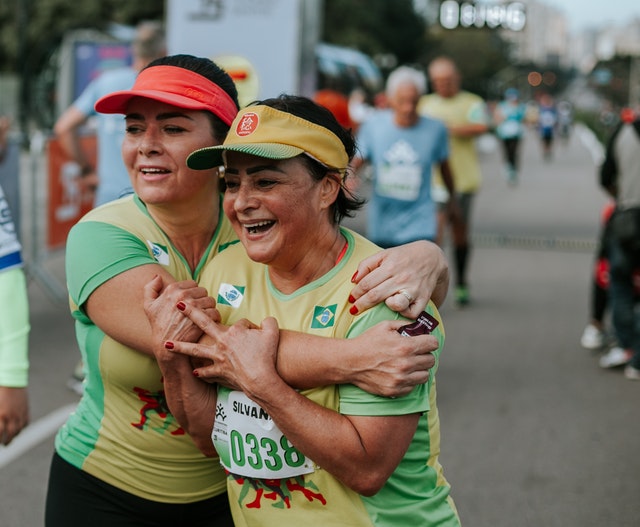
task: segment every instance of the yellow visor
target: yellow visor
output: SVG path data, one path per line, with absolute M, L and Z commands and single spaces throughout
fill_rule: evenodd
M 193 169 L 203 170 L 223 165 L 222 151 L 236 151 L 270 159 L 288 159 L 304 153 L 324 165 L 343 173 L 348 166 L 348 156 L 341 140 L 332 132 L 326 128 L 286 112 L 262 105 L 248 106 L 241 110 L 232 122 L 229 133 L 222 145 L 207 147 L 192 152 L 187 159 L 187 165 Z

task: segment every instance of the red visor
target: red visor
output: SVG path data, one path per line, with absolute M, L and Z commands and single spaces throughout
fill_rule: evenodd
M 180 67 L 163 65 L 150 67 L 140 72 L 131 90 L 117 91 L 100 98 L 94 105 L 97 112 L 110 114 L 117 113 L 126 113 L 127 104 L 134 97 L 142 97 L 152 99 L 186 109 L 197 110 L 208 110 L 220 118 L 227 126 L 231 124 L 237 113 L 238 109 L 232 98 L 221 88 L 201 75 Z

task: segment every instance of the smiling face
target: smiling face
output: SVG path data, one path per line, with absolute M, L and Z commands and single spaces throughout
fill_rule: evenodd
M 209 116 L 203 111 L 186 110 L 150 99 L 135 97 L 128 104 L 126 116 L 126 132 L 122 147 L 122 156 L 136 194 L 146 203 L 158 205 L 188 201 L 203 193 L 218 192 L 218 179 L 215 175 L 216 169 L 202 171 L 189 169 L 186 164 L 186 158 L 194 150 L 220 143 L 214 139 Z
M 337 227 L 332 223 L 330 209 L 339 191 L 339 182 L 334 178 L 328 176 L 319 181 L 313 179 L 305 162 L 301 156 L 284 160 L 273 160 L 236 152 L 228 151 L 226 155 L 225 172 L 226 190 L 224 200 L 224 210 L 251 259 L 268 265 L 277 272 L 295 273 L 302 277 L 308 269 L 317 269 L 326 256 L 328 246 L 335 241 Z

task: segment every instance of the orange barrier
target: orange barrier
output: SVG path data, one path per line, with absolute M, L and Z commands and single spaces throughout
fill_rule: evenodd
M 93 203 L 93 194 L 87 191 L 82 192 L 77 184 L 80 176 L 81 168 L 64 153 L 58 139 L 52 138 L 47 140 L 48 176 L 48 200 L 47 223 L 47 237 L 46 242 L 49 249 L 64 247 L 70 229 L 86 213 L 91 210 Z M 96 135 L 88 135 L 80 138 L 80 143 L 90 162 L 95 166 L 96 154 Z

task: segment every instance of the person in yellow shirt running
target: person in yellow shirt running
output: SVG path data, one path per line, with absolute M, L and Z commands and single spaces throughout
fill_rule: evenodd
M 419 113 L 441 120 L 447 125 L 450 141 L 449 163 L 452 171 L 460 213 L 455 220 L 447 215 L 446 208 L 447 197 L 441 177 L 436 171 L 434 196 L 442 195 L 440 209 L 438 215 L 438 242 L 442 244 L 446 227 L 450 225 L 452 233 L 454 252 L 455 300 L 460 307 L 469 303 L 470 296 L 467 278 L 471 247 L 470 238 L 470 224 L 473 199 L 481 184 L 481 172 L 475 144 L 475 139 L 489 130 L 489 114 L 485 103 L 481 97 L 461 89 L 461 75 L 455 63 L 448 57 L 438 57 L 431 62 L 428 68 L 429 78 L 434 92 L 421 97 L 418 108 Z

